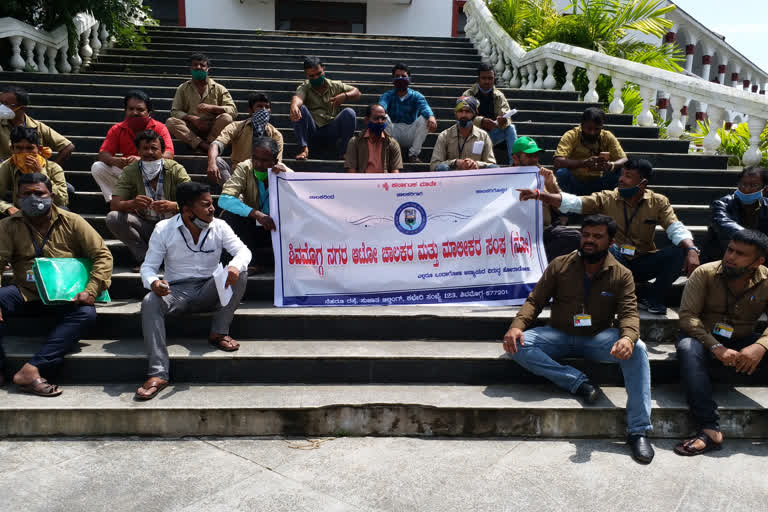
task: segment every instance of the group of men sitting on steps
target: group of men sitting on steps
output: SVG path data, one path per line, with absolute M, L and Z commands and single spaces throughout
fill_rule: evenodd
M 646 347 L 639 339 L 638 307 L 655 314 L 666 314 L 665 297 L 682 271 L 689 277 L 683 296 L 678 355 L 691 409 L 703 430 L 676 448 L 679 454 L 693 455 L 717 448 L 723 443 L 707 371 L 709 353 L 738 372 L 753 373 L 768 346 L 768 336 L 753 334 L 756 321 L 767 305 L 768 214 L 768 171 L 749 167 L 740 174 L 737 191 L 715 202 L 706 257 L 711 262 L 702 266 L 691 234 L 677 218 L 667 198 L 647 188 L 654 174 L 650 161 L 628 158 L 615 136 L 604 128 L 605 114 L 598 108 L 585 109 L 579 126 L 564 133 L 554 155 L 554 172 L 538 165 L 542 150 L 530 136 L 517 137 L 508 101 L 496 87 L 493 68 L 481 64 L 476 84 L 455 101 L 455 124 L 439 134 L 430 158 L 431 171 L 468 170 L 497 166 L 493 147 L 505 141 L 511 166 L 539 166 L 545 190 L 520 190 L 520 200 L 542 200 L 545 226 L 544 244 L 550 264 L 504 338 L 504 347 L 519 364 L 594 404 L 600 390 L 576 369 L 558 364 L 555 359 L 575 355 L 621 364 L 628 393 L 629 442 L 637 459 L 649 463 L 654 453 L 644 434 L 650 429 L 650 376 Z M 273 263 L 268 250 L 274 222 L 269 215 L 267 172 L 292 172 L 283 162 L 283 136 L 271 123 L 271 100 L 261 92 L 249 95 L 248 117 L 238 122 L 236 105 L 225 87 L 209 78 L 210 60 L 203 54 L 191 56 L 191 79 L 178 87 L 166 124 L 153 119 L 152 99 L 140 89 L 124 95 L 125 120 L 110 128 L 91 171 L 109 206 L 106 227 L 131 250 L 148 293 L 142 302 L 142 327 L 149 357 L 149 379 L 135 392 L 138 400 L 153 399 L 169 382 L 164 318 L 168 314 L 216 311 L 208 339 L 218 350 L 235 351 L 240 345 L 228 335 L 230 323 L 243 295 L 248 274 L 262 271 Z M 14 284 L 0 288 L 0 337 L 9 314 L 38 311 L 59 315 L 44 347 L 12 377 L 20 390 L 43 396 L 58 396 L 62 390 L 42 377 L 39 370 L 57 365 L 82 336 L 85 328 L 95 319 L 94 298 L 111 284 L 112 257 L 102 238 L 83 218 L 67 210 L 75 191 L 66 181 L 61 164 L 73 153 L 74 145 L 48 126 L 25 115 L 30 95 L 16 86 L 0 94 L 0 212 L 8 217 L 0 221 L 0 267 L 12 266 Z M 347 105 L 362 97 L 358 88 L 326 78 L 324 65 L 317 57 L 304 60 L 305 82 L 298 87 L 290 103 L 290 117 L 299 147 L 297 161 L 329 149 L 342 158 L 347 172 L 400 172 L 403 150 L 408 149 L 407 162 L 418 163 L 427 134 L 437 130 L 437 120 L 424 95 L 410 88 L 410 69 L 400 62 L 392 68 L 393 88 L 365 109 L 365 129 L 355 134 L 356 112 Z M 89 283 L 71 304 L 41 308 L 31 269 L 34 257 L 84 257 L 93 261 Z M 209 185 L 192 182 L 184 167 L 174 160 L 173 137 L 207 156 L 206 176 L 212 185 L 222 187 L 218 203 L 223 215 L 217 219 Z M 224 251 L 229 255 L 226 284 L 234 290 L 230 304 L 221 308 L 212 275 Z M 531 328 L 536 317 L 552 299 L 551 326 Z M 673 245 L 658 250 L 654 243 L 656 225 L 662 226 Z M 567 227 L 568 216 L 586 215 L 581 230 Z M 231 165 L 221 156 L 231 144 Z M 634 284 L 651 282 L 636 293 Z M 0 345 L 0 366 L 5 359 Z

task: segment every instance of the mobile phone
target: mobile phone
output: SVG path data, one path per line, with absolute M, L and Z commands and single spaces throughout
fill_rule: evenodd
M 608 160 L 610 159 L 610 152 L 600 152 L 599 154 L 600 158 L 601 158 L 607 161 Z

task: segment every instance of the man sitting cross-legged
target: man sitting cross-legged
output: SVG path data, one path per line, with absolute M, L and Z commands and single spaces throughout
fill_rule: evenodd
M 768 308 L 768 270 L 764 265 L 768 256 L 768 237 L 758 230 L 740 230 L 733 234 L 722 260 L 705 264 L 696 269 L 686 283 L 679 312 L 681 333 L 677 346 L 677 357 L 680 364 L 681 379 L 686 392 L 688 403 L 699 429 L 698 434 L 676 446 L 675 451 L 678 455 L 691 456 L 722 448 L 723 438 L 720 428 L 717 405 L 713 399 L 709 371 L 714 359 L 740 373 L 752 375 L 760 364 L 768 348 L 768 329 L 759 334 L 754 331 L 757 321 Z
M 473 170 L 483 168 L 497 167 L 492 142 L 488 134 L 482 129 L 472 124 L 477 114 L 479 103 L 475 97 L 458 97 L 455 108 L 456 124 L 440 133 L 434 147 L 430 164 L 430 170 L 441 172 L 453 170 Z
M 650 369 L 646 347 L 639 339 L 639 321 L 632 273 L 612 257 L 609 250 L 617 230 L 616 222 L 605 214 L 585 217 L 582 226 L 581 250 L 557 258 L 552 261 L 516 316 L 504 338 L 504 348 L 518 364 L 535 374 L 545 377 L 563 389 L 583 398 L 588 405 L 597 402 L 601 395 L 600 389 L 589 381 L 587 376 L 575 368 L 558 364 L 557 359 L 576 356 L 598 361 L 618 363 L 621 367 L 628 396 L 627 407 L 628 443 L 636 460 L 643 463 L 650 463 L 655 453 L 645 434 L 651 429 Z M 548 326 L 530 328 L 551 298 L 551 319 Z M 614 317 L 618 317 L 618 329 L 613 328 Z
M 179 184 L 189 182 L 190 178 L 182 165 L 172 160 L 162 159 L 164 147 L 163 139 L 155 131 L 147 130 L 137 135 L 135 142 L 141 159 L 125 167 L 115 188 L 110 205 L 111 210 L 106 218 L 106 225 L 113 235 L 125 244 L 131 252 L 138 266 L 143 262 L 154 227 L 161 220 L 169 218 L 179 212 L 176 200 L 176 189 Z
M 95 298 L 110 286 L 113 258 L 103 240 L 91 225 L 80 216 L 61 209 L 53 204 L 51 181 L 44 174 L 23 174 L 19 179 L 17 203 L 21 211 L 0 221 L 0 269 L 9 262 L 13 270 L 13 283 L 0 289 L 0 342 L 6 324 L 11 316 L 21 313 L 35 315 L 27 322 L 36 322 L 38 316 L 55 315 L 58 322 L 49 334 L 45 344 L 12 378 L 20 391 L 48 397 L 57 396 L 62 393 L 58 386 L 48 383 L 39 372 L 60 365 L 64 357 L 79 341 L 88 325 L 96 319 Z M 32 268 L 36 257 L 57 258 L 89 258 L 92 262 L 88 283 L 69 304 L 43 306 L 39 297 Z M 0 344 L 0 385 L 3 381 L 4 352 Z
M 294 172 L 278 161 L 279 147 L 274 139 L 267 137 L 260 137 L 253 141 L 251 158 L 238 164 L 231 179 L 224 185 L 218 204 L 223 210 L 221 218 L 229 224 L 237 235 L 251 251 L 252 259 L 248 269 L 249 275 L 264 272 L 267 266 L 273 266 L 274 260 L 271 254 L 271 231 L 276 229 L 274 221 L 269 215 L 269 189 L 268 172 L 270 168 L 275 172 Z
M 150 240 L 148 251 L 141 269 L 142 282 L 146 288 L 151 290 L 143 299 L 141 309 L 143 335 L 149 358 L 148 378 L 135 394 L 137 400 L 150 400 L 169 384 L 169 358 L 166 343 L 165 316 L 169 314 L 185 314 L 201 312 L 215 312 L 208 342 L 223 351 L 239 350 L 239 344 L 227 334 L 235 312 L 245 291 L 247 280 L 246 269 L 252 253 L 234 233 L 227 223 L 214 217 L 215 209 L 208 185 L 188 181 L 178 186 L 176 194 L 180 213 L 157 224 Z M 213 275 L 220 262 L 222 250 L 226 250 L 233 257 L 228 267 L 226 286 L 232 288 L 233 295 L 226 307 L 221 306 Z M 159 268 L 164 262 L 165 268 L 164 280 L 158 276 Z

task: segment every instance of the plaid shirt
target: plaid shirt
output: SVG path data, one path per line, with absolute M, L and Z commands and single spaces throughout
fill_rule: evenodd
M 416 119 L 418 115 L 428 118 L 434 115 L 425 98 L 422 94 L 416 91 L 409 89 L 405 97 L 401 98 L 397 95 L 397 91 L 393 89 L 381 95 L 378 102 L 386 111 L 393 123 L 399 123 L 412 124 Z

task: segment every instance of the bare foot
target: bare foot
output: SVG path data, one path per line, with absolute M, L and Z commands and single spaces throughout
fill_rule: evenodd
M 308 157 L 309 152 L 308 147 L 306 147 L 306 146 L 302 148 L 301 152 L 297 154 L 295 158 L 298 160 L 306 160 Z
M 13 377 L 13 383 L 17 385 L 26 386 L 30 385 L 37 379 L 41 378 L 38 368 L 28 363 L 26 363 Z

